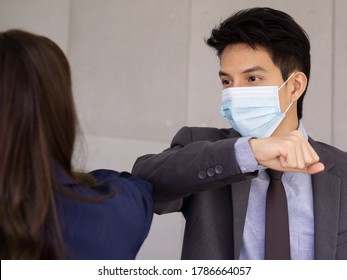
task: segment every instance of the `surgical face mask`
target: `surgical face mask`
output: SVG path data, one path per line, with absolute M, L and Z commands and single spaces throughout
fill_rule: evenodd
M 294 73 L 292 73 L 288 79 L 278 88 L 278 86 L 237 87 L 225 88 L 222 93 L 222 105 L 221 110 L 222 116 L 226 117 L 233 128 L 245 137 L 256 137 L 260 138 L 269 137 L 279 125 L 284 118 L 286 113 L 294 102 L 290 104 L 283 114 L 280 109 L 279 96 L 279 91 L 288 81 Z

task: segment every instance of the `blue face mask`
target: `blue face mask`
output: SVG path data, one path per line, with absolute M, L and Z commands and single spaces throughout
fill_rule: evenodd
M 269 137 L 279 125 L 284 118 L 286 113 L 293 103 L 292 101 L 284 113 L 281 112 L 278 93 L 281 88 L 286 84 L 288 80 L 292 77 L 293 73 L 280 87 L 276 86 L 241 87 L 233 87 L 224 89 L 222 93 L 222 105 L 221 112 L 223 116 L 227 118 L 233 128 L 245 137 L 256 137 L 260 138 Z

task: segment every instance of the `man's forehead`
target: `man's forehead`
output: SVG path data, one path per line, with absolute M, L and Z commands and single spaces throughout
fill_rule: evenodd
M 248 45 L 244 44 L 237 44 L 229 46 L 224 50 L 220 58 L 220 66 L 221 74 L 224 73 L 230 74 L 230 72 L 246 73 L 257 72 L 270 72 L 277 68 L 273 62 L 271 57 L 269 53 L 266 49 L 261 47 L 253 48 Z

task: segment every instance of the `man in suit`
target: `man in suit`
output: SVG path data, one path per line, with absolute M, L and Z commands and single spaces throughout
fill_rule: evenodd
M 186 224 L 183 244 L 182 259 L 265 259 L 269 249 L 265 246 L 273 241 L 266 241 L 267 227 L 267 192 L 270 180 L 268 170 L 284 171 L 280 181 L 285 190 L 288 231 L 289 259 L 347 259 L 347 154 L 331 146 L 317 142 L 309 137 L 301 121 L 303 102 L 310 75 L 310 44 L 305 31 L 286 13 L 268 8 L 253 8 L 236 13 L 221 23 L 219 27 L 213 30 L 207 44 L 215 49 L 220 59 L 220 78 L 223 86 L 222 103 L 222 113 L 231 123 L 232 129 L 184 127 L 174 137 L 170 147 L 161 153 L 142 156 L 135 162 L 133 173 L 150 181 L 154 186 L 155 210 L 160 214 L 181 211 L 186 219 Z

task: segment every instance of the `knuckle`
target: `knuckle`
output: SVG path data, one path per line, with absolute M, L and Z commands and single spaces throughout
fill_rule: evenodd
M 286 141 L 285 143 L 288 148 L 292 148 L 296 146 L 297 142 L 295 139 L 296 138 L 292 138 L 287 140 Z

